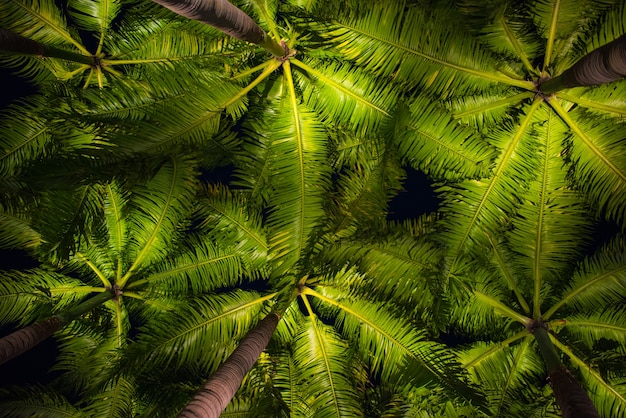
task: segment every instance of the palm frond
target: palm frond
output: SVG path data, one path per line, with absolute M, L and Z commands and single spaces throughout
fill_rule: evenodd
M 125 376 L 121 376 L 111 380 L 100 392 L 93 396 L 84 398 L 83 401 L 86 405 L 81 411 L 87 416 L 96 417 L 102 417 L 121 418 L 133 416 L 136 409 L 135 388 L 131 380 Z
M 108 233 L 107 247 L 110 252 L 110 257 L 117 264 L 115 277 L 121 277 L 124 260 L 124 255 L 123 251 L 128 242 L 128 231 L 126 206 L 128 199 L 128 193 L 118 183 L 111 183 L 104 186 L 104 216 L 106 220 L 106 229 Z
M 458 2 L 457 6 L 462 14 L 458 24 L 466 26 L 475 33 L 477 37 L 494 51 L 507 57 L 511 66 L 516 69 L 517 74 L 531 74 L 539 73 L 531 61 L 542 54 L 541 47 L 543 46 L 536 36 L 531 14 L 529 8 L 529 4 L 495 0 L 478 3 L 469 1 Z
M 578 193 L 564 187 L 567 183 L 567 172 L 562 159 L 562 146 L 567 136 L 567 128 L 555 114 L 545 107 L 538 111 L 537 117 L 543 121 L 541 125 L 535 125 L 534 130 L 539 141 L 534 145 L 534 178 L 527 183 L 528 190 L 523 196 L 523 200 L 515 216 L 510 219 L 513 228 L 507 235 L 510 247 L 518 256 L 514 258 L 516 265 L 516 274 L 534 284 L 529 290 L 533 295 L 533 316 L 538 317 L 542 302 L 540 298 L 544 286 L 558 287 L 559 281 L 573 269 L 572 260 L 578 259 L 585 244 L 584 237 L 589 234 L 589 224 L 587 210 Z
M 390 299 L 411 306 L 413 311 L 423 318 L 430 317 L 434 298 L 443 297 L 443 289 L 432 274 L 441 258 L 441 252 L 433 243 L 417 241 L 410 237 L 397 236 L 385 242 L 342 241 L 337 245 L 332 246 L 327 256 L 336 266 L 345 266 L 346 270 L 354 265 L 361 274 L 351 271 L 328 278 L 329 284 L 337 285 L 357 294 L 366 295 L 373 300 L 382 301 Z
M 261 222 L 261 216 L 248 206 L 247 201 L 243 195 L 233 193 L 225 186 L 214 186 L 208 185 L 204 194 L 206 198 L 201 201 L 197 214 L 200 223 L 197 227 L 218 242 L 234 246 L 251 260 L 250 270 L 253 271 L 263 265 L 267 258 L 268 248 L 265 230 Z
M 269 231 L 268 240 L 272 257 L 283 270 L 293 265 L 303 253 L 314 229 L 323 213 L 323 195 L 329 184 L 329 170 L 326 164 L 327 154 L 325 147 L 326 135 L 322 126 L 313 113 L 300 103 L 296 97 L 290 70 L 285 66 L 284 95 L 279 101 L 277 111 L 269 125 L 271 132 L 270 137 L 272 141 L 270 152 L 272 157 L 271 174 L 271 185 L 273 192 L 270 203 L 272 208 L 267 220 Z
M 344 337 L 353 342 L 355 348 L 363 360 L 374 373 L 379 373 L 386 382 L 401 376 L 416 385 L 441 385 L 449 389 L 452 396 L 473 396 L 471 388 L 465 387 L 462 371 L 453 354 L 441 344 L 426 340 L 426 332 L 418 329 L 415 325 L 394 315 L 381 303 L 372 303 L 359 298 L 340 300 L 341 296 L 328 287 L 320 287 L 318 291 L 305 287 L 304 294 L 312 296 L 335 312 L 336 325 Z
M 464 363 L 475 382 L 482 386 L 487 396 L 489 409 L 493 416 L 519 416 L 530 411 L 528 407 L 539 402 L 545 402 L 541 395 L 540 380 L 544 373 L 544 365 L 540 358 L 530 346 L 532 339 L 527 337 L 518 344 L 510 345 L 499 343 L 479 343 L 464 351 L 460 354 Z
M 245 255 L 233 247 L 224 249 L 216 245 L 209 239 L 188 239 L 184 244 L 190 247 L 181 253 L 168 258 L 162 262 L 153 266 L 139 277 L 133 278 L 127 286 L 128 289 L 141 289 L 149 285 L 149 292 L 156 291 L 155 299 L 159 300 L 161 292 L 171 295 L 198 294 L 214 291 L 220 288 L 231 288 L 240 284 L 244 278 L 244 274 L 247 270 L 242 259 Z M 254 279 L 254 275 L 250 273 L 248 280 Z
M 234 348 L 234 341 L 244 336 L 260 316 L 261 310 L 266 302 L 272 295 L 262 296 L 255 292 L 234 291 L 226 294 L 201 297 L 188 300 L 181 310 L 166 316 L 154 318 L 140 329 L 138 340 L 130 351 L 132 360 L 141 363 L 142 368 L 153 368 L 170 365 L 176 368 L 191 364 L 200 364 L 204 370 L 213 371 L 225 359 Z M 140 367 L 138 363 L 134 367 Z
M 279 392 L 281 401 L 283 402 L 285 410 L 292 416 L 306 416 L 307 412 L 308 406 L 302 392 L 298 387 L 299 376 L 297 367 L 291 350 L 284 350 L 272 356 L 275 360 L 276 364 L 272 381 L 272 386 Z
M 301 76 L 296 79 L 302 91 L 304 104 L 322 114 L 323 120 L 348 126 L 363 134 L 372 134 L 384 119 L 388 117 L 396 102 L 397 92 L 384 83 L 378 82 L 367 73 L 359 69 L 349 65 L 326 61 L 310 60 L 303 62 L 292 58 L 294 66 L 304 72 L 306 76 Z
M 619 220 L 622 225 L 626 215 L 626 156 L 626 152 L 623 147 L 619 145 L 623 140 L 622 131 L 624 124 L 620 122 L 611 123 L 607 124 L 603 118 L 595 117 L 579 109 L 568 111 L 560 106 L 557 102 L 551 104 L 559 115 L 567 124 L 573 133 L 573 147 L 570 158 L 575 163 L 574 174 L 577 184 L 588 196 L 590 202 L 606 215 L 609 219 Z
M 4 111 L 0 129 L 0 175 L 5 177 L 17 174 L 30 162 L 49 155 L 53 148 L 51 141 L 51 128 L 46 120 L 37 114 L 36 106 L 22 106 L 12 107 Z
M 63 275 L 40 269 L 34 269 L 25 271 L 17 271 L 13 270 L 3 272 L 0 284 L 0 320 L 3 324 L 14 323 L 24 325 L 37 319 L 42 314 L 50 314 L 51 308 L 56 303 L 57 308 L 64 308 L 76 298 L 69 295 L 61 294 L 61 289 L 77 285 L 77 280 Z
M 565 316 L 562 321 L 556 320 L 559 324 L 563 323 L 563 329 L 580 341 L 586 345 L 588 349 L 592 350 L 596 344 L 602 339 L 609 341 L 614 341 L 622 346 L 626 346 L 626 309 L 622 306 L 616 304 L 605 308 L 598 312 L 587 312 L 584 314 L 577 314 L 569 316 Z
M 95 1 L 79 0 L 69 0 L 67 6 L 69 15 L 80 30 L 90 31 L 98 36 L 97 51 L 91 51 L 95 54 L 101 53 L 104 39 L 111 28 L 113 21 L 121 10 L 122 4 L 120 0 L 99 0 Z
M 299 386 L 303 392 L 301 396 L 305 399 L 310 409 L 319 417 L 342 417 L 346 416 L 357 417 L 362 416 L 359 399 L 358 386 L 360 382 L 355 382 L 353 377 L 354 373 L 351 369 L 355 367 L 350 358 L 349 345 L 330 327 L 321 322 L 312 312 L 309 306 L 309 318 L 302 326 L 294 342 L 294 362 L 299 378 Z
M 586 87 L 573 89 L 567 91 L 559 92 L 559 97 L 569 102 L 574 103 L 581 107 L 585 108 L 588 112 L 606 117 L 623 117 L 626 113 L 626 103 L 623 98 L 626 93 L 626 82 L 615 82 L 591 88 Z
M 102 185 L 93 185 L 81 186 L 73 190 L 50 191 L 42 196 L 38 209 L 39 216 L 33 221 L 33 227 L 40 232 L 44 242 L 41 246 L 41 251 L 53 260 L 61 261 L 80 249 L 99 224 L 94 220 L 97 219 L 102 207 Z
M 29 221 L 23 216 L 16 216 L 6 213 L 0 213 L 0 248 L 7 249 L 29 249 L 37 247 L 42 243 L 42 239 L 39 233 L 32 228 Z
M 112 143 L 129 152 L 151 152 L 167 150 L 178 144 L 204 144 L 218 131 L 223 109 L 236 118 L 245 110 L 245 96 L 246 90 L 210 72 L 194 71 L 193 76 L 193 85 L 188 84 L 189 78 L 183 75 L 191 69 L 174 68 L 160 71 L 158 75 L 150 75 L 150 84 L 127 81 L 117 81 L 111 84 L 109 89 L 98 91 L 66 91 L 73 99 L 59 102 L 59 107 L 64 111 L 66 117 L 84 125 L 88 124 L 108 143 Z M 221 150 L 230 144 L 213 143 L 215 150 Z
M 603 376 L 588 362 L 578 356 L 568 347 L 560 342 L 556 338 L 552 338 L 553 342 L 558 349 L 565 353 L 572 363 L 577 367 L 578 371 L 582 377 L 583 385 L 587 387 L 587 391 L 594 405 L 597 409 L 601 416 L 613 416 L 626 408 L 626 378 L 622 368 L 622 373 L 611 376 Z
M 333 193 L 332 203 L 326 204 L 326 209 L 329 219 L 327 224 L 331 226 L 333 233 L 347 238 L 352 232 L 371 230 L 381 227 L 387 217 L 389 200 L 401 190 L 403 181 L 406 176 L 394 151 L 385 141 L 380 139 L 359 137 L 343 133 L 336 133 L 333 139 L 336 143 L 336 150 L 330 157 L 335 159 L 333 166 L 334 171 L 338 173 L 334 182 L 336 189 Z
M 448 113 L 432 103 L 426 97 L 416 97 L 409 103 L 409 109 L 400 108 L 396 110 L 395 120 L 396 124 L 395 129 L 394 141 L 404 159 L 417 170 L 423 171 L 435 179 L 456 180 L 463 178 L 474 178 L 486 175 L 490 163 L 495 151 L 482 141 L 475 131 L 469 128 L 456 124 Z
M 531 126 L 533 121 L 540 121 L 535 114 L 541 103 L 536 101 L 530 108 L 525 109 L 526 114 L 521 122 L 513 126 L 507 126 L 505 130 L 495 132 L 490 136 L 490 140 L 496 142 L 501 151 L 495 162 L 491 177 L 478 180 L 467 180 L 455 185 L 441 187 L 440 191 L 445 192 L 442 211 L 444 216 L 441 223 L 445 229 L 441 235 L 449 247 L 448 265 L 445 270 L 456 269 L 461 255 L 471 250 L 473 244 L 484 241 L 484 232 L 496 231 L 502 222 L 502 216 L 514 212 L 518 200 L 532 177 L 532 163 L 536 158 L 535 154 L 536 138 L 532 131 Z
M 538 32 L 547 41 L 546 50 L 545 65 L 549 65 L 566 55 L 571 51 L 573 44 L 582 33 L 588 21 L 595 19 L 617 1 L 610 0 L 604 1 L 590 1 L 576 2 L 572 0 L 537 0 L 531 9 Z
M 9 0 L 0 4 L 0 25 L 4 28 L 10 30 L 28 38 L 47 44 L 78 50 L 86 55 L 90 55 L 77 39 L 81 39 L 76 34 L 71 32 L 67 25 L 65 17 L 54 1 L 50 0 Z
M 187 159 L 175 157 L 166 161 L 149 183 L 133 189 L 130 205 L 132 211 L 129 216 L 129 220 L 133 233 L 133 239 L 129 241 L 126 249 L 129 259 L 133 260 L 120 285 L 127 280 L 131 272 L 136 269 L 163 258 L 165 254 L 169 252 L 169 245 L 174 237 L 179 223 L 190 214 L 194 195 L 194 171 L 193 162 Z
M 485 94 L 465 96 L 451 100 L 446 103 L 446 107 L 451 111 L 454 118 L 465 124 L 469 125 L 482 132 L 488 133 L 493 129 L 497 130 L 499 126 L 513 120 L 516 114 L 515 107 L 520 105 L 525 101 L 534 97 L 534 92 L 524 92 L 512 95 L 509 91 L 498 95 L 493 92 L 486 92 Z
M 622 300 L 626 283 L 626 249 L 623 237 L 618 237 L 605 246 L 601 248 L 594 254 L 583 261 L 573 275 L 569 286 L 564 289 L 560 297 L 544 315 L 544 319 L 548 319 L 563 306 L 573 307 L 590 312 L 596 311 L 598 306 L 609 306 L 614 302 Z
M 33 387 L 9 387 L 0 390 L 0 407 L 2 410 L 2 415 L 7 418 L 22 418 L 38 416 L 43 416 L 53 418 L 73 418 L 86 417 L 65 398 L 51 391 Z
M 357 18 L 340 16 L 323 33 L 327 40 L 336 47 L 343 56 L 379 76 L 392 77 L 395 82 L 424 88 L 444 98 L 450 95 L 462 95 L 487 89 L 493 89 L 496 83 L 528 88 L 530 83 L 504 75 L 497 70 L 499 63 L 495 57 L 472 39 L 446 23 L 447 15 L 437 16 L 416 5 L 408 6 L 403 2 L 396 2 L 392 4 L 377 4 Z

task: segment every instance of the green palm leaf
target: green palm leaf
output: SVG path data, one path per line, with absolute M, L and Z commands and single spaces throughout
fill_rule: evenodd
M 378 75 L 392 78 L 398 82 L 424 87 L 444 97 L 453 92 L 458 95 L 487 88 L 493 88 L 493 83 L 525 87 L 529 84 L 522 80 L 505 76 L 497 71 L 498 63 L 494 56 L 482 48 L 470 38 L 455 30 L 445 23 L 447 16 L 434 16 L 418 6 L 407 7 L 404 2 L 398 2 L 391 5 L 376 5 L 359 17 L 340 18 L 333 22 L 326 36 L 336 47 L 344 57 L 364 67 Z
M 312 296 L 335 311 L 337 325 L 346 339 L 353 341 L 355 348 L 363 360 L 374 373 L 380 373 L 385 382 L 397 378 L 397 372 L 417 386 L 433 384 L 439 384 L 458 391 L 461 396 L 473 396 L 470 388 L 461 389 L 462 373 L 453 355 L 440 344 L 426 340 L 426 333 L 394 315 L 380 303 L 370 303 L 363 300 L 338 300 L 338 296 L 331 288 L 323 287 L 319 292 L 306 287 L 304 293 Z
M 298 77 L 297 80 L 302 92 L 304 103 L 321 114 L 323 119 L 347 126 L 358 132 L 371 134 L 390 113 L 396 102 L 396 92 L 385 84 L 376 82 L 369 74 L 352 66 L 337 64 L 333 62 L 313 60 L 305 62 L 293 59 L 294 66 L 304 72 L 307 77 Z
M 327 157 L 325 146 L 327 138 L 323 128 L 313 113 L 300 103 L 296 97 L 290 70 L 286 67 L 284 84 L 285 92 L 278 105 L 277 111 L 271 124 L 271 165 L 269 169 L 272 174 L 271 185 L 273 191 L 271 212 L 268 218 L 270 251 L 279 268 L 283 270 L 290 267 L 301 256 L 319 219 L 323 214 L 323 194 L 328 187 L 328 167 L 324 165 Z
M 623 191 L 626 186 L 626 153 L 618 145 L 623 139 L 620 129 L 624 126 L 617 122 L 611 124 L 601 123 L 600 119 L 576 110 L 568 112 L 556 103 L 552 103 L 556 112 L 563 118 L 575 135 L 571 159 L 576 162 L 575 169 L 575 174 L 579 187 L 588 194 L 594 204 L 611 219 L 623 220 L 626 215 L 624 208 L 626 204 Z
M 171 364 L 176 368 L 195 363 L 201 364 L 205 370 L 214 370 L 227 356 L 233 348 L 233 341 L 244 336 L 246 331 L 252 327 L 267 300 L 271 299 L 272 295 L 262 296 L 255 292 L 235 291 L 224 294 L 190 299 L 180 310 L 166 317 L 157 317 L 142 327 L 140 335 L 132 351 L 135 359 L 140 360 L 144 368 L 154 368 L 158 365 L 166 366 Z
M 453 121 L 449 114 L 433 104 L 427 98 L 419 97 L 411 101 L 410 108 L 406 112 L 401 108 L 396 111 L 396 131 L 395 140 L 401 156 L 413 167 L 439 179 L 453 180 L 461 178 L 476 177 L 486 174 L 493 155 L 493 150 L 478 137 L 473 130 L 457 124 Z
M 53 418 L 72 418 L 85 416 L 66 399 L 50 391 L 44 391 L 38 388 L 20 388 L 12 387 L 9 391 L 5 389 L 0 392 L 0 395 L 3 399 L 0 404 L 3 411 L 3 416 L 10 418 L 21 418 L 37 416 L 43 416 Z
M 165 253 L 169 251 L 168 245 L 171 243 L 177 227 L 190 211 L 194 185 L 193 176 L 194 169 L 188 160 L 173 158 L 164 164 L 147 185 L 136 188 L 133 192 L 132 207 L 133 211 L 129 218 L 132 228 L 136 233 L 126 249 L 128 256 L 133 262 L 125 275 L 120 281 L 120 285 L 125 283 L 132 271 L 163 257 Z
M 316 416 L 323 417 L 363 416 L 358 400 L 357 385 L 361 382 L 354 382 L 352 367 L 348 345 L 332 328 L 324 324 L 316 318 L 309 306 L 308 308 L 309 316 L 303 324 L 294 342 L 294 361 L 299 377 L 299 382 L 303 391 L 302 397 L 306 400 L 311 410 L 315 412 Z
M 589 312 L 568 316 L 561 320 L 564 324 L 565 328 L 576 340 L 584 343 L 591 351 L 598 340 L 604 339 L 618 342 L 622 347 L 626 345 L 626 310 L 623 306 L 617 305 L 609 306 L 598 312 Z
M 140 289 L 150 285 L 148 292 L 155 291 L 166 294 L 179 295 L 190 293 L 198 294 L 236 286 L 241 284 L 246 269 L 243 260 L 244 254 L 234 248 L 224 249 L 217 247 L 210 239 L 196 240 L 189 239 L 185 243 L 190 249 L 165 260 L 144 273 L 142 278 L 135 279 L 128 284 L 127 289 Z
M 224 186 L 210 186 L 206 187 L 205 199 L 201 200 L 197 215 L 200 223 L 197 227 L 217 241 L 218 237 L 221 243 L 235 246 L 237 250 L 249 257 L 252 272 L 267 262 L 268 247 L 265 230 L 262 224 L 260 215 L 248 207 L 247 200 L 241 195 L 232 192 Z
M 461 354 L 463 361 L 469 372 L 483 387 L 488 397 L 491 413 L 495 416 L 520 416 L 531 411 L 538 395 L 537 390 L 537 375 L 543 373 L 544 367 L 540 357 L 530 347 L 531 338 L 526 338 L 516 345 L 501 344 L 490 344 L 480 343 L 465 351 Z
M 122 5 L 120 0 L 100 0 L 96 1 L 78 0 L 70 0 L 67 5 L 69 14 L 79 29 L 93 32 L 99 38 L 97 49 L 94 53 L 98 54 L 102 51 L 103 42 L 108 32 L 111 28 L 113 21 L 117 16 L 120 11 Z
M 50 142 L 51 137 L 50 126 L 46 125 L 46 120 L 37 115 L 34 106 L 25 107 L 21 106 L 11 108 L 5 111 L 2 123 L 0 127 L 0 173 L 3 177 L 17 174 L 29 162 L 38 158 L 44 157 L 50 153 L 52 146 Z
M 484 239 L 484 231 L 496 230 L 500 223 L 501 213 L 510 213 L 514 211 L 516 199 L 520 198 L 516 196 L 532 177 L 531 164 L 536 158 L 534 151 L 536 138 L 530 128 L 533 120 L 541 121 L 536 114 L 541 102 L 536 102 L 525 110 L 527 114 L 518 126 L 510 126 L 504 131 L 492 134 L 490 139 L 495 142 L 502 151 L 496 160 L 492 176 L 486 179 L 465 181 L 455 186 L 441 187 L 446 192 L 443 210 L 444 216 L 442 223 L 447 231 L 443 233 L 450 250 L 448 269 L 454 270 L 458 265 L 460 257 L 470 249 L 473 244 Z

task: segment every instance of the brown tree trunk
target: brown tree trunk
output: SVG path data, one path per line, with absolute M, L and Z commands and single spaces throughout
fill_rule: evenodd
M 18 330 L 0 339 L 0 365 L 20 355 L 34 347 L 49 337 L 62 327 L 83 314 L 111 299 L 118 293 L 107 290 L 86 300 L 66 311 Z
M 12 333 L 7 336 L 0 339 L 0 365 L 12 359 L 34 347 L 49 337 L 61 328 L 62 322 L 57 316 L 52 317 L 35 323 Z
M 567 368 L 562 366 L 549 372 L 549 377 L 551 386 L 560 409 L 564 418 L 600 418 L 599 413 L 591 402 L 587 394 Z
M 221 364 L 205 385 L 178 416 L 180 418 L 218 418 L 238 390 L 244 377 L 252 367 L 270 340 L 279 321 L 279 315 L 275 313 L 270 313 L 249 332 L 225 362 Z
M 547 326 L 540 320 L 530 322 L 528 326 L 529 331 L 532 332 L 538 344 L 547 369 L 551 387 L 564 418 L 600 418 L 599 414 L 585 391 L 567 369 L 563 366 L 554 346 L 551 341 L 548 333 Z
M 275 41 L 266 35 L 263 29 L 251 18 L 244 12 L 226 0 L 203 0 L 199 1 L 187 0 L 152 0 L 155 2 L 167 8 L 180 15 L 190 19 L 197 20 L 214 27 L 226 34 L 235 38 L 261 46 L 276 56 L 281 57 L 287 55 L 287 51 Z
M 555 78 L 544 81 L 538 88 L 545 94 L 550 94 L 565 88 L 596 85 L 608 83 L 617 80 L 626 76 L 626 35 L 623 35 L 613 41 L 593 51 L 582 58 L 571 67 Z

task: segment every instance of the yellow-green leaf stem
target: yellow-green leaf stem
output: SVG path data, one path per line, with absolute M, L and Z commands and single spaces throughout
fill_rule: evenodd
M 301 123 L 298 116 L 299 115 L 297 99 L 294 83 L 292 75 L 290 61 L 284 62 L 284 72 L 286 80 L 287 88 L 289 92 L 289 100 L 292 111 L 292 115 L 294 116 L 293 125 L 295 128 L 295 140 L 297 147 L 300 187 L 299 189 L 303 195 L 300 201 L 300 206 L 299 215 L 300 235 L 297 240 L 299 251 L 306 245 L 305 229 L 304 226 L 306 224 L 305 213 L 306 204 L 305 203 L 305 192 L 306 188 L 305 181 L 305 174 L 306 168 L 304 162 L 304 141 Z
M 515 342 L 524 338 L 531 338 L 527 330 L 523 330 L 510 337 L 503 341 L 495 344 L 488 350 L 482 353 L 477 357 L 472 360 L 468 363 L 463 366 L 468 369 L 476 366 L 482 361 L 493 354 L 509 346 Z
M 121 296 L 120 299 L 112 301 L 114 305 L 115 312 L 116 326 L 116 332 L 117 340 L 116 344 L 117 348 L 121 348 L 124 344 L 125 340 L 125 334 L 123 324 L 123 314 L 121 304 Z
M 554 45 L 556 30 L 560 8 L 560 0 L 555 0 L 554 2 L 552 16 L 551 21 L 548 33 L 548 38 L 546 44 L 546 50 L 545 54 L 543 70 L 545 70 L 549 66 L 552 56 Z
M 106 290 L 102 287 L 84 286 L 59 286 L 61 287 L 56 287 L 48 289 L 51 295 L 63 294 L 68 293 L 87 293 L 102 292 Z
M 275 60 L 271 60 L 267 68 L 254 80 L 250 84 L 245 87 L 236 95 L 231 98 L 223 104 L 222 109 L 226 108 L 237 101 L 244 96 L 255 87 L 268 77 L 271 73 L 282 65 L 282 62 Z
M 481 113 L 504 106 L 516 104 L 520 102 L 525 99 L 533 97 L 536 93 L 528 91 L 529 92 L 524 92 L 499 100 L 489 103 L 483 105 L 475 108 L 470 109 L 460 112 L 456 112 L 453 114 L 454 118 L 459 119 L 479 113 Z
M 301 298 L 303 301 L 309 315 L 310 320 L 320 347 L 322 351 L 322 356 L 324 360 L 327 373 L 330 385 L 330 390 L 333 396 L 334 405 L 337 417 L 341 417 L 341 413 L 339 409 L 339 404 L 337 399 L 335 386 L 332 375 L 331 370 L 328 353 L 326 351 L 324 341 L 316 321 L 316 316 L 311 307 L 306 296 L 305 292 L 302 293 Z
M 500 17 L 500 21 L 508 39 L 511 44 L 517 53 L 522 62 L 527 70 L 531 73 L 536 73 L 529 60 L 518 41 L 515 35 L 508 24 L 503 14 Z
M 386 116 L 390 116 L 390 114 L 383 109 L 382 109 L 358 95 L 354 94 L 354 92 L 348 88 L 342 85 L 327 77 L 323 74 L 295 58 L 292 58 L 290 61 L 296 66 L 304 70 L 310 74 L 317 78 L 325 84 L 329 85 L 347 95 L 353 98 L 357 101 L 365 105 L 370 108 L 375 110 Z
M 105 288 L 111 288 L 111 283 L 101 271 L 83 254 L 79 252 L 77 254 L 76 252 L 76 257 L 82 261 L 84 263 L 93 271 L 103 284 Z
M 231 80 L 235 80 L 246 77 L 257 72 L 262 70 L 275 61 L 273 60 L 268 60 L 256 66 L 239 73 L 231 77 Z
M 478 300 L 485 303 L 493 308 L 495 312 L 514 320 L 525 326 L 530 323 L 531 319 L 523 315 L 516 312 L 501 302 L 481 292 L 473 290 L 473 293 Z
M 621 116 L 626 116 L 626 108 L 621 108 L 608 105 L 601 103 L 596 102 L 577 96 L 573 95 L 563 92 L 559 92 L 558 97 L 570 102 L 575 103 L 581 106 L 591 109 L 612 113 Z

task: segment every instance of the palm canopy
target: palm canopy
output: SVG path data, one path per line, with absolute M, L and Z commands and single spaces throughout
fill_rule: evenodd
M 282 38 L 297 55 L 282 62 L 207 29 L 141 3 L 138 12 L 118 8 L 119 19 L 108 55 L 132 44 L 129 62 L 117 62 L 125 71 L 92 70 L 94 75 L 110 73 L 100 89 L 77 90 L 71 83 L 46 87 L 58 100 L 63 119 L 48 138 L 67 139 L 68 122 L 84 136 L 77 153 L 70 146 L 57 151 L 62 156 L 88 154 L 96 159 L 134 158 L 135 153 L 159 153 L 179 145 L 204 152 L 203 165 L 210 167 L 233 161 L 244 212 L 261 220 L 270 263 L 260 273 L 267 282 L 263 289 L 223 290 L 196 300 L 183 319 L 191 330 L 198 321 L 206 326 L 205 339 L 227 330 L 210 351 L 188 350 L 189 357 L 174 358 L 171 346 L 158 346 L 148 358 L 165 365 L 178 362 L 177 369 L 212 368 L 232 347 L 223 346 L 249 328 L 274 291 L 289 301 L 274 345 L 252 374 L 244 396 L 231 407 L 252 408 L 277 399 L 261 384 L 274 375 L 284 411 L 326 410 L 325 396 L 330 396 L 328 415 L 360 411 L 354 386 L 372 398 L 388 396 L 419 408 L 427 398 L 401 366 L 426 345 L 422 360 L 441 347 L 425 341 L 417 329 L 389 343 L 389 336 L 406 331 L 398 318 L 408 318 L 416 325 L 436 318 L 430 332 L 446 327 L 446 314 L 458 320 L 458 301 L 485 296 L 464 326 L 484 330 L 470 321 L 490 318 L 494 307 L 524 324 L 524 318 L 539 320 L 568 296 L 546 290 L 584 279 L 586 269 L 573 267 L 581 252 L 563 243 L 576 238 L 567 231 L 584 231 L 588 205 L 598 217 L 624 227 L 626 163 L 620 137 L 624 81 L 601 87 L 566 90 L 547 95 L 538 88 L 543 79 L 559 75 L 582 55 L 623 35 L 625 7 L 619 2 L 538 1 L 521 3 L 494 1 L 479 7 L 466 1 L 429 7 L 409 1 L 382 5 L 354 1 L 339 9 L 325 2 L 278 1 L 248 2 L 243 6 L 275 39 Z M 386 188 L 397 188 L 399 163 L 408 164 L 439 180 L 444 206 L 434 225 L 404 224 L 403 232 L 375 240 L 371 235 L 396 231 L 375 217 L 385 213 Z M 520 253 L 516 274 L 495 275 L 516 293 L 513 301 L 491 295 L 492 271 L 476 261 L 487 251 L 503 248 Z M 5 160 L 15 161 L 11 174 L 20 174 L 29 160 L 48 158 L 44 147 L 29 151 L 39 137 L 21 130 L 3 136 L 16 143 L 6 146 Z M 62 42 L 46 38 L 40 19 L 31 25 L 10 1 L 6 28 L 41 41 Z M 361 379 L 363 367 L 389 379 L 390 368 L 379 364 L 385 343 L 400 349 L 388 358 L 401 375 L 371 391 Z M 597 391 L 602 410 L 616 411 L 621 391 L 618 380 Z M 342 383 L 324 394 L 291 392 L 293 370 L 305 370 L 297 383 L 310 384 L 312 392 L 332 381 Z M 139 57 L 158 49 L 177 51 L 153 71 Z M 167 333 L 156 322 L 146 326 L 133 357 L 141 357 L 141 346 Z M 211 312 L 210 319 L 246 312 L 237 323 L 228 318 L 229 329 L 198 316 L 197 311 Z M 515 411 L 507 397 L 490 393 L 490 408 Z M 437 244 L 413 238 L 407 231 L 437 230 Z M 330 353 L 343 352 L 351 339 L 358 338 L 348 360 L 337 365 Z M 206 44 L 211 45 L 203 59 L 176 59 Z M 537 376 L 538 364 L 531 355 L 524 373 Z M 529 352 L 527 343 L 510 349 L 512 354 Z M 186 334 L 169 341 L 175 347 L 187 339 Z M 513 357 L 501 353 L 497 368 Z M 444 373 L 435 367 L 430 372 L 446 381 Z M 288 298 L 296 288 L 300 306 Z M 515 288 L 516 281 L 533 284 L 527 288 Z M 392 297 L 397 308 L 382 304 Z M 41 125 L 57 117 L 43 115 Z M 370 157 L 376 169 L 367 166 Z

